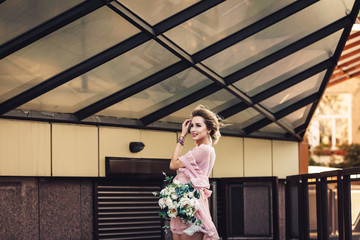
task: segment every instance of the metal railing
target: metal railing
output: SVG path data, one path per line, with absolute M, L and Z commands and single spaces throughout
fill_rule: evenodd
M 286 182 L 286 239 L 312 239 L 327 240 L 331 239 L 348 240 L 360 240 L 360 227 L 357 218 L 360 212 L 360 168 L 347 169 L 313 174 L 296 175 L 287 177 Z

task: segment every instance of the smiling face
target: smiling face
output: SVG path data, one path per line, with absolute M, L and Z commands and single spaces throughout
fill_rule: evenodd
M 190 132 L 194 141 L 196 141 L 197 145 L 204 144 L 209 144 L 210 142 L 208 134 L 209 134 L 210 130 L 208 130 L 205 124 L 205 120 L 203 117 L 199 116 L 196 116 L 192 118 L 190 128 L 191 126 Z

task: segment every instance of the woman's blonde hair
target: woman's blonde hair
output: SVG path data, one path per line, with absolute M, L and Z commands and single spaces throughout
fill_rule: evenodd
M 198 105 L 192 112 L 190 117 L 192 118 L 196 116 L 200 116 L 204 118 L 207 129 L 210 130 L 210 137 L 215 145 L 221 136 L 221 134 L 219 130 L 221 125 L 220 122 L 222 120 L 218 115 L 207 108 L 206 106 L 202 105 Z

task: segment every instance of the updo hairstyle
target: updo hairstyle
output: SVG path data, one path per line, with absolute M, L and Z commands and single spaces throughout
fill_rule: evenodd
M 221 136 L 219 129 L 221 124 L 220 125 L 221 118 L 215 113 L 210 110 L 206 107 L 202 105 L 198 105 L 192 112 L 190 117 L 192 118 L 196 116 L 199 116 L 204 118 L 207 129 L 210 130 L 210 137 L 215 145 Z

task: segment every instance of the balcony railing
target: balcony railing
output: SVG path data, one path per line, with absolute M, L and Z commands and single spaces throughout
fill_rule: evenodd
M 327 240 L 331 239 L 348 240 L 356 240 L 360 239 L 360 223 L 359 219 L 360 211 L 360 168 L 339 170 L 314 174 L 309 174 L 290 176 L 286 178 L 286 239 L 314 239 Z

